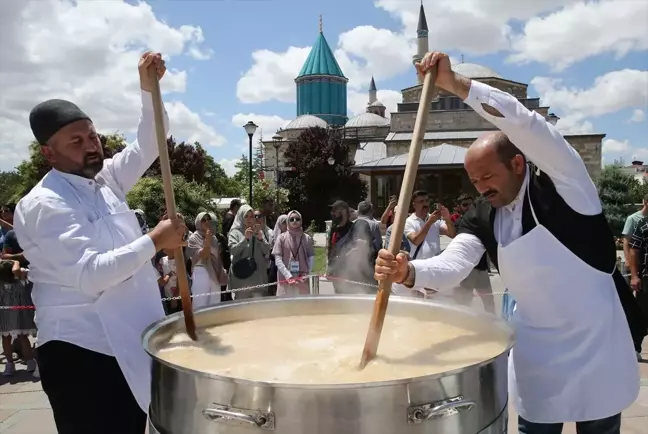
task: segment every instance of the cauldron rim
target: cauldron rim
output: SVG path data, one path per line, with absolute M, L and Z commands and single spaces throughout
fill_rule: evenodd
M 157 362 L 168 367 L 197 377 L 250 386 L 289 389 L 329 390 L 388 387 L 429 381 L 455 375 L 491 364 L 503 354 L 509 352 L 516 342 L 516 332 L 509 326 L 507 322 L 496 316 L 483 312 L 479 312 L 463 306 L 444 303 L 433 300 L 391 295 L 390 300 L 398 303 L 416 305 L 432 305 L 446 309 L 454 310 L 463 314 L 484 319 L 488 319 L 498 328 L 509 334 L 509 342 L 503 351 L 491 358 L 456 369 L 429 375 L 392 380 L 357 383 L 342 383 L 320 384 L 292 383 L 250 380 L 209 373 L 188 368 L 165 361 L 152 352 L 149 346 L 150 338 L 160 329 L 176 321 L 181 321 L 183 316 L 182 312 L 175 313 L 151 324 L 142 332 L 142 340 L 144 349 L 149 356 Z M 193 313 L 198 314 L 205 311 L 223 309 L 234 306 L 262 303 L 275 303 L 284 300 L 336 300 L 344 299 L 349 300 L 375 301 L 375 295 L 301 295 L 299 296 L 279 296 L 228 301 L 198 309 Z M 360 357 L 361 347 L 358 352 Z

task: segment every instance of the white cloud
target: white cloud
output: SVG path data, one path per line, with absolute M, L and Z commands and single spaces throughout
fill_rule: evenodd
M 232 123 L 235 127 L 239 127 L 241 131 L 241 134 L 244 134 L 243 126 L 249 121 L 254 122 L 258 127 L 254 136 L 255 143 L 263 135 L 263 140 L 270 140 L 277 130 L 286 126 L 289 121 L 282 118 L 276 115 L 263 115 L 252 113 L 237 113 L 232 118 Z
M 215 147 L 222 146 L 227 141 L 224 137 L 216 132 L 214 128 L 202 122 L 199 115 L 191 110 L 183 103 L 179 101 L 173 101 L 165 104 L 171 124 L 171 129 L 170 133 L 181 140 L 192 143 L 197 141 L 206 147 Z
M 62 0 L 43 0 L 36 2 L 5 0 L 0 3 L 0 96 L 0 151 L 3 155 L 0 166 L 6 169 L 13 167 L 27 156 L 27 145 L 33 138 L 28 125 L 28 113 L 34 105 L 48 98 L 62 98 L 72 100 L 92 117 L 99 131 L 131 133 L 136 129 L 140 106 L 137 62 L 140 54 L 148 49 L 164 53 L 170 69 L 161 84 L 171 119 L 171 133 L 181 140 L 198 140 L 206 146 L 224 144 L 224 138 L 181 102 L 169 98 L 168 93 L 185 92 L 187 73 L 173 69 L 173 57 L 184 54 L 196 57 L 197 50 L 204 55 L 210 51 L 201 45 L 204 39 L 200 28 L 188 25 L 173 27 L 159 20 L 147 3 L 128 4 L 122 1 L 98 2 L 74 2 Z
M 565 86 L 560 79 L 541 77 L 537 77 L 531 80 L 531 83 L 539 94 L 543 105 L 551 106 L 552 110 L 565 114 L 556 126 L 563 131 L 574 133 L 593 133 L 592 123 L 586 119 L 593 117 L 597 117 L 628 108 L 645 106 L 648 99 L 648 71 L 641 71 L 628 69 L 607 73 L 597 78 L 592 87 L 585 89 Z
M 237 170 L 235 166 L 239 159 L 222 159 L 218 161 L 218 163 L 224 170 L 227 175 L 231 177 L 235 174 L 236 174 Z
M 603 140 L 603 160 L 604 164 L 609 164 L 621 162 L 622 164 L 627 165 L 631 162 L 637 160 L 644 162 L 648 162 L 648 147 L 645 142 L 638 144 L 634 144 L 627 140 L 619 140 L 611 138 L 607 138 Z
M 645 30 L 648 13 L 648 2 L 641 0 L 603 0 L 599 1 L 565 0 L 425 0 L 429 33 L 428 37 L 430 49 L 443 50 L 455 50 L 465 54 L 490 54 L 500 51 L 513 51 L 509 60 L 520 63 L 535 61 L 546 63 L 560 69 L 587 58 L 611 51 L 620 57 L 630 51 L 648 48 L 648 34 Z M 416 53 L 416 30 L 420 5 L 418 1 L 406 0 L 376 0 L 375 5 L 393 15 L 401 25 L 397 30 L 361 25 L 341 34 L 336 46 L 330 34 L 328 40 L 344 73 L 349 80 L 349 91 L 363 89 L 372 74 L 383 81 L 411 69 L 412 56 Z M 295 102 L 295 79 L 308 54 L 311 47 L 290 47 L 284 52 L 261 50 L 252 53 L 253 65 L 241 78 L 237 85 L 237 96 L 242 103 L 254 103 L 275 100 L 286 102 Z M 522 33 L 516 34 L 510 24 L 521 21 L 525 23 Z
M 353 116 L 362 113 L 366 112 L 366 109 L 368 101 L 368 92 L 348 91 L 347 100 L 349 112 L 349 116 Z M 400 92 L 392 90 L 377 90 L 377 99 L 385 105 L 386 109 L 386 117 L 390 118 L 390 114 L 397 111 L 397 104 L 402 102 L 402 95 Z
M 584 120 L 583 116 L 579 114 L 573 114 L 560 118 L 556 126 L 562 133 L 569 134 L 590 134 L 594 132 L 593 124 L 589 121 Z
M 411 34 L 409 38 L 386 29 L 380 29 L 370 26 L 359 26 L 340 35 L 335 57 L 349 80 L 349 86 L 353 89 L 357 89 L 367 85 L 372 75 L 378 80 L 390 78 L 412 69 L 412 57 L 416 50 L 414 42 L 415 34 Z
M 603 140 L 603 145 L 602 150 L 604 154 L 613 153 L 619 154 L 626 153 L 632 149 L 628 140 L 622 141 L 607 138 Z
M 643 122 L 645 118 L 645 114 L 644 110 L 640 109 L 635 109 L 630 119 L 629 118 L 629 122 L 634 123 L 639 123 Z
M 441 50 L 457 50 L 464 53 L 485 54 L 508 49 L 510 45 L 511 31 L 510 20 L 526 20 L 538 14 L 554 10 L 576 0 L 522 0 L 518 1 L 508 0 L 424 0 L 424 4 L 429 31 L 430 48 Z M 377 0 L 376 5 L 399 19 L 403 25 L 402 34 L 415 37 L 420 5 L 419 1 L 403 0 Z
M 648 20 L 648 2 L 641 0 L 605 0 L 596 2 L 578 2 L 544 17 L 532 17 L 524 26 L 523 34 L 516 37 L 513 43 L 514 54 L 509 57 L 510 61 L 521 63 L 540 62 L 551 65 L 558 71 L 587 58 L 604 53 L 614 53 L 618 60 L 629 52 L 648 49 L 648 32 L 646 28 Z M 523 1 L 513 2 L 508 3 L 527 3 Z
M 427 16 L 430 48 L 438 50 L 455 50 L 465 54 L 491 54 L 495 52 L 513 50 L 509 60 L 522 63 L 534 61 L 546 63 L 558 69 L 564 68 L 581 60 L 607 52 L 613 52 L 619 57 L 630 51 L 648 49 L 648 34 L 645 30 L 648 13 L 648 2 L 641 0 L 608 0 L 594 1 L 572 0 L 488 0 L 424 0 Z M 415 37 L 418 20 L 419 2 L 408 0 L 377 0 L 376 5 L 390 13 L 403 24 L 400 34 Z M 521 33 L 515 33 L 510 25 L 515 22 L 525 23 Z
M 636 159 L 644 162 L 648 162 L 648 147 L 642 147 L 640 148 L 634 148 L 632 153 L 631 160 L 632 160 Z
M 370 26 L 360 26 L 340 35 L 337 50 L 330 39 L 328 41 L 344 74 L 349 80 L 348 86 L 351 91 L 367 87 L 372 75 L 378 80 L 391 78 L 412 68 L 411 60 L 415 50 L 413 43 L 415 34 L 407 38 L 388 29 L 380 29 Z M 268 50 L 259 50 L 252 53 L 253 65 L 237 82 L 237 98 L 244 103 L 256 103 L 274 100 L 285 102 L 294 102 L 296 98 L 296 87 L 294 82 L 309 54 L 311 47 L 290 47 L 284 52 L 275 52 Z
M 256 103 L 275 99 L 282 102 L 295 102 L 295 85 L 294 80 L 307 57 L 311 47 L 300 48 L 296 47 L 289 47 L 285 52 L 279 53 L 268 50 L 260 50 L 252 53 L 253 65 L 238 81 L 236 93 L 239 100 L 244 103 Z

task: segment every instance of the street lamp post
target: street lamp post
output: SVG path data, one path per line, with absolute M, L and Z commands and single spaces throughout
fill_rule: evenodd
M 252 194 L 253 183 L 252 179 L 253 165 L 253 145 L 252 141 L 254 133 L 258 127 L 253 121 L 249 121 L 243 126 L 245 131 L 248 135 L 249 139 L 249 168 L 248 172 L 249 184 L 249 205 L 252 206 L 253 192 Z
M 279 205 L 279 150 L 283 137 L 277 134 L 273 138 L 273 145 L 275 149 L 275 180 L 276 198 L 275 202 L 278 207 Z

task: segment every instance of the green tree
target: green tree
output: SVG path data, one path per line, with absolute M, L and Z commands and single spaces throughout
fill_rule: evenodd
M 252 172 L 252 179 L 254 180 L 263 178 L 262 177 L 261 173 L 265 171 L 265 158 L 263 144 L 261 140 L 259 140 L 257 146 L 253 149 Z M 236 172 L 233 178 L 236 181 L 241 185 L 249 187 L 248 182 L 248 175 L 250 171 L 249 164 L 249 157 L 245 154 L 241 154 L 239 161 L 235 164 Z M 247 189 L 244 197 L 248 197 Z
M 153 226 L 157 224 L 160 218 L 164 213 L 166 208 L 163 185 L 161 178 L 157 177 L 142 177 L 127 195 L 127 199 L 129 206 L 133 209 L 140 209 L 144 211 L 149 225 Z M 184 177 L 177 175 L 173 177 L 173 185 L 177 211 L 182 214 L 188 222 L 193 222 L 193 220 L 198 213 L 205 210 L 216 211 L 210 201 L 211 195 L 206 186 L 195 182 L 188 182 Z
M 223 168 L 209 155 L 209 159 L 205 162 L 207 166 L 206 171 L 209 175 L 207 184 L 214 198 L 233 197 L 239 197 L 240 192 L 242 187 L 241 183 L 233 178 L 228 177 Z
M 253 181 L 253 201 L 251 206 L 256 209 L 260 209 L 263 201 L 266 199 L 271 199 L 276 203 L 278 198 L 278 203 L 276 204 L 280 210 L 284 210 L 287 208 L 288 202 L 289 191 L 283 188 L 276 189 L 274 183 L 267 180 L 257 179 Z M 247 198 L 248 194 L 249 186 L 245 184 L 239 192 L 240 197 Z
M 228 177 L 220 165 L 205 150 L 199 142 L 195 142 L 192 144 L 183 142 L 177 143 L 172 136 L 167 139 L 167 146 L 172 175 L 182 175 L 187 181 L 205 185 L 214 197 L 227 197 L 237 195 L 240 189 L 240 185 Z M 159 157 L 146 172 L 144 176 L 161 176 Z
M 632 203 L 637 204 L 642 203 L 643 199 L 648 195 L 648 182 L 636 181 L 632 187 L 630 194 Z
M 305 221 L 315 220 L 321 229 L 325 220 L 330 217 L 329 204 L 336 200 L 346 200 L 352 207 L 367 196 L 367 186 L 360 178 L 358 173 L 352 171 L 354 162 L 348 158 L 349 148 L 343 139 L 341 130 L 319 128 L 315 127 L 304 130 L 296 141 L 290 143 L 285 153 L 286 166 L 294 168 L 294 171 L 286 172 L 281 182 L 281 186 L 289 191 L 289 200 L 290 208 L 299 210 L 302 214 Z M 328 161 L 330 157 L 334 158 L 335 164 L 329 166 Z
M 265 158 L 264 147 L 263 143 L 261 139 L 259 139 L 256 147 L 254 150 L 253 166 L 253 170 L 255 177 L 259 177 L 262 172 L 266 170 L 265 167 Z
M 42 178 L 51 168 L 51 167 L 41 153 L 41 145 L 35 141 L 29 145 L 29 157 L 18 166 L 16 170 L 20 178 L 20 185 L 17 189 L 13 199 L 16 200 L 28 193 Z M 114 133 L 108 135 L 98 134 L 103 148 L 105 158 L 110 158 L 125 148 L 126 144 L 124 136 L 119 133 Z
M 638 182 L 633 176 L 625 174 L 617 166 L 611 165 L 603 168 L 597 180 L 597 186 L 604 213 L 615 235 L 620 237 L 627 216 L 633 211 L 633 202 L 632 192 Z
M 239 160 L 235 164 L 236 172 L 232 178 L 237 182 L 242 185 L 248 185 L 248 178 L 249 168 L 248 164 L 249 160 L 243 153 Z M 253 171 L 254 173 L 254 166 Z
M 0 171 L 0 205 L 9 203 L 13 201 L 20 193 L 22 188 L 21 185 L 21 180 L 20 176 L 17 171 Z

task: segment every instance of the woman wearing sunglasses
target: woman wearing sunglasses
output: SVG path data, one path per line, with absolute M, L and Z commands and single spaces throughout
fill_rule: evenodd
M 272 253 L 275 258 L 275 262 L 279 273 L 278 280 L 285 283 L 278 283 L 277 295 L 294 295 L 309 294 L 308 282 L 299 281 L 299 278 L 309 275 L 312 271 L 314 260 L 314 253 L 313 244 L 311 238 L 303 232 L 302 217 L 300 213 L 293 210 L 287 214 L 288 228 L 286 232 L 282 233 L 275 241 L 274 247 Z

